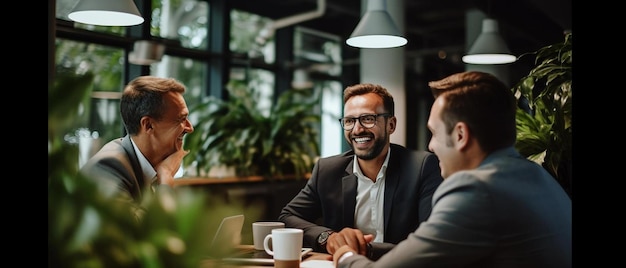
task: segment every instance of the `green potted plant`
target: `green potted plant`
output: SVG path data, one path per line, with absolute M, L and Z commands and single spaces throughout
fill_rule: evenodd
M 516 147 L 522 155 L 540 164 L 557 179 L 567 192 L 571 194 L 572 128 L 571 122 L 572 112 L 572 34 L 567 32 L 563 42 L 544 47 L 535 52 L 536 58 L 536 66 L 514 86 L 513 90 L 521 105 L 518 109 L 516 118 L 517 128 L 517 138 Z
M 195 132 L 186 135 L 185 145 L 191 152 L 185 159 L 185 166 L 195 166 L 196 174 L 208 174 L 211 168 L 223 166 L 233 167 L 237 176 L 262 176 L 269 179 L 282 178 L 289 174 L 299 178 L 310 172 L 319 153 L 318 131 L 315 125 L 320 122 L 320 115 L 315 111 L 319 101 L 319 94 L 312 90 L 299 90 L 293 89 L 283 92 L 271 108 L 268 116 L 264 115 L 257 107 L 258 96 L 244 84 L 232 83 L 227 87 L 229 98 L 225 100 L 209 97 L 190 109 L 190 116 L 194 121 Z

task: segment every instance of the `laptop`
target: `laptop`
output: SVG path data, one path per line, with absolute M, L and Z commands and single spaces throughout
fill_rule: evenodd
M 273 266 L 274 264 L 273 256 L 269 255 L 263 250 L 255 250 L 254 247 L 247 247 L 240 245 L 241 237 L 241 232 L 244 224 L 245 216 L 241 214 L 223 218 L 211 242 L 210 249 L 210 256 L 214 258 L 221 258 L 222 261 L 234 263 L 256 265 L 264 265 Z M 304 260 L 312 251 L 312 248 L 302 248 L 301 256 Z
M 236 251 L 238 246 L 240 245 L 241 237 L 241 233 L 244 223 L 245 217 L 242 213 L 238 215 L 229 216 L 223 218 L 213 238 L 209 247 L 210 256 L 215 257 L 221 257 L 229 255 Z

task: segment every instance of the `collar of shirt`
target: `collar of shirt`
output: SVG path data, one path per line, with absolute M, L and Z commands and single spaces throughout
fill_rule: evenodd
M 384 179 L 386 170 L 387 168 L 390 157 L 391 149 L 389 148 L 385 159 L 382 166 L 377 175 L 376 182 L 380 179 Z M 366 178 L 364 174 L 362 172 L 360 168 L 357 156 L 356 157 L 356 153 L 353 157 L 353 172 L 357 177 L 358 178 Z
M 357 178 L 357 192 L 354 216 L 355 221 L 354 224 L 356 228 L 367 234 L 372 234 L 375 236 L 373 242 L 384 242 L 384 224 L 383 220 L 384 210 L 384 202 L 385 174 L 390 156 L 390 150 L 389 150 L 381 168 L 378 173 L 375 182 L 363 175 L 361 171 L 355 156 L 354 162 L 356 162 L 353 168 L 354 173 Z
M 148 178 L 149 180 L 145 182 L 147 183 L 146 184 L 150 185 L 154 182 L 150 180 L 157 175 L 157 173 L 155 169 L 154 169 L 147 159 L 142 153 L 136 145 L 131 136 L 131 142 L 133 146 L 136 155 L 137 155 L 138 159 L 143 175 L 144 178 Z

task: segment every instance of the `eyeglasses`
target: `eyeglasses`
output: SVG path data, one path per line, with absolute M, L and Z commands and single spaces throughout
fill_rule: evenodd
M 377 117 L 381 116 L 385 117 L 389 117 L 392 115 L 389 113 L 382 113 L 380 114 L 364 114 L 358 117 L 348 117 L 340 118 L 339 121 L 344 130 L 349 131 L 353 129 L 356 123 L 357 119 L 363 127 L 367 129 L 371 128 L 375 126 L 377 121 Z

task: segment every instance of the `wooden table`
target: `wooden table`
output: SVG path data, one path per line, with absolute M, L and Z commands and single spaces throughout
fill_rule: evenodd
M 223 268 L 265 268 L 272 267 L 274 266 L 260 265 L 237 264 L 233 263 L 225 263 L 214 260 L 209 259 L 202 262 L 200 268 L 217 268 L 215 267 Z M 332 255 L 324 253 L 313 252 L 302 261 L 315 260 L 329 260 L 329 257 L 332 261 Z M 251 249 L 255 246 L 251 245 L 241 245 L 237 248 L 247 249 Z

